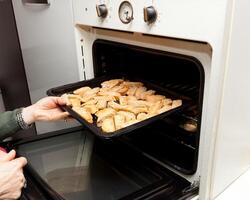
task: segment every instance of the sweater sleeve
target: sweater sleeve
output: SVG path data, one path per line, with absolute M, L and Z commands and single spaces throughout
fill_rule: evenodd
M 21 127 L 20 127 L 16 118 L 16 116 L 17 112 L 21 109 L 17 109 L 13 111 L 9 111 L 2 113 L 0 113 L 0 140 L 4 140 L 3 139 L 8 137 L 15 133 L 19 130 L 21 130 Z

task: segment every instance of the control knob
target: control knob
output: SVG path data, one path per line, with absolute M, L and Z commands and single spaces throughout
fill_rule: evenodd
M 105 18 L 107 16 L 108 12 L 107 6 L 104 4 L 99 4 L 101 5 L 96 5 L 96 9 L 98 17 L 103 18 Z
M 150 24 L 151 23 L 155 22 L 157 18 L 157 13 L 156 9 L 152 6 L 148 6 L 150 7 L 145 7 L 144 10 L 144 21 Z

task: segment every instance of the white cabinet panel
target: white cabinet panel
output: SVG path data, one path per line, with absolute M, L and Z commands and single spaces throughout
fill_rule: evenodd
M 35 4 L 25 4 L 21 1 L 12 0 L 13 4 L 22 51 L 30 92 L 32 102 L 35 102 L 42 97 L 46 96 L 46 90 L 50 88 L 79 80 L 75 43 L 73 17 L 71 1 L 67 0 L 51 0 L 49 5 Z M 55 122 L 57 123 L 37 123 L 37 129 L 39 133 L 56 130 L 72 126 L 70 123 L 64 124 L 66 123 Z

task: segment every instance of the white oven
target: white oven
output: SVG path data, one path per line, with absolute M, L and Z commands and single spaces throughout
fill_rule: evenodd
M 250 159 L 241 154 L 250 149 L 249 142 L 244 143 L 250 136 L 246 134 L 250 130 L 247 122 L 250 118 L 245 109 L 250 108 L 246 103 L 250 95 L 245 93 L 245 89 L 241 90 L 240 85 L 249 89 L 249 82 L 244 74 L 250 71 L 244 66 L 250 63 L 247 59 L 248 46 L 244 45 L 250 38 L 241 32 L 239 24 L 246 27 L 245 21 L 247 3 L 243 1 L 238 2 L 225 0 L 220 1 L 194 0 L 185 1 L 179 0 L 146 0 L 140 1 L 130 0 L 126 1 L 100 0 L 93 1 L 81 0 L 74 0 L 73 5 L 74 21 L 76 28 L 76 39 L 78 55 L 79 73 L 83 80 L 95 77 L 103 73 L 112 73 L 112 69 L 108 67 L 112 64 L 115 72 L 115 62 L 125 63 L 134 69 L 124 66 L 124 71 L 134 70 L 135 74 L 139 73 L 150 74 L 149 79 L 169 79 L 174 83 L 171 87 L 167 80 L 165 86 L 183 93 L 190 87 L 196 87 L 196 95 L 191 95 L 197 107 L 195 111 L 198 122 L 198 128 L 196 133 L 196 141 L 194 146 L 190 145 L 190 140 L 180 139 L 181 142 L 197 149 L 193 162 L 197 161 L 189 172 L 180 170 L 183 166 L 165 164 L 149 153 L 149 157 L 155 160 L 200 188 L 199 193 L 201 199 L 214 198 L 249 167 Z M 150 61 L 150 53 L 136 56 L 136 51 L 131 50 L 133 55 L 127 54 L 128 49 L 133 49 L 133 46 L 153 52 L 155 50 L 190 57 L 197 59 L 200 65 L 195 69 L 190 64 L 183 62 L 177 63 L 165 60 L 165 64 L 161 63 L 164 59 L 153 57 Z M 130 62 L 125 59 L 139 59 L 139 62 Z M 174 151 L 167 153 L 178 157 L 178 153 Z M 182 90 L 185 80 L 188 86 Z M 244 49 L 240 56 L 237 52 Z M 139 65 L 145 65 L 145 70 Z M 239 102 L 236 109 L 235 102 Z
M 84 127 L 62 130 L 19 141 L 15 141 L 5 144 L 9 148 L 17 148 L 19 154 L 27 157 L 32 167 L 28 166 L 25 171 L 28 187 L 26 198 L 30 197 L 40 199 L 93 199 L 97 200 L 124 199 L 187 199 L 199 195 L 199 199 L 214 199 L 223 191 L 250 166 L 250 144 L 249 123 L 250 81 L 249 77 L 250 31 L 248 10 L 250 3 L 243 0 L 151 0 L 71 0 L 72 8 L 77 60 L 78 65 L 67 66 L 67 70 L 73 70 L 69 74 L 79 75 L 81 81 L 119 73 L 126 73 L 146 80 L 177 93 L 191 101 L 190 106 L 165 118 L 116 139 L 108 141 L 97 139 Z M 40 190 L 35 196 L 31 191 Z M 52 7 L 56 0 L 50 0 Z M 59 76 L 55 72 L 54 77 Z

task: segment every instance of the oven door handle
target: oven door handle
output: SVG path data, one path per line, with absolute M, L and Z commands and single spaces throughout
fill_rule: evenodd
M 50 5 L 50 0 L 22 0 L 23 4 L 26 5 Z

